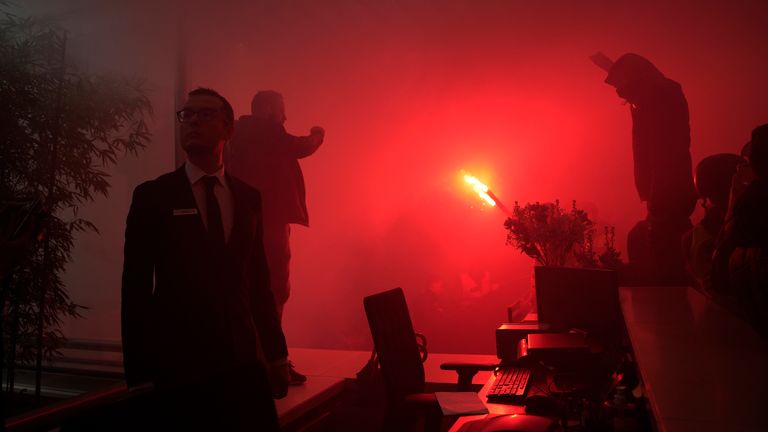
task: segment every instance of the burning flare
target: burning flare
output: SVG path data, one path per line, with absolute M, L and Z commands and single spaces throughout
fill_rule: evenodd
M 512 213 L 503 205 L 495 194 L 490 190 L 488 186 L 483 183 L 478 179 L 470 174 L 462 170 L 464 181 L 469 184 L 482 200 L 490 206 L 492 207 L 496 207 L 509 217 L 514 217 Z
M 465 172 L 464 177 L 465 182 L 471 185 L 473 189 L 479 196 L 483 200 L 490 206 L 496 206 L 496 202 L 489 194 L 489 188 L 483 183 L 475 177 Z

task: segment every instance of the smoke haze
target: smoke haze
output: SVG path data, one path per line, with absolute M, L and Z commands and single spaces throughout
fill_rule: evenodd
M 768 6 L 765 2 L 645 2 L 633 5 L 613 2 L 404 1 L 188 2 L 158 6 L 80 0 L 51 6 L 39 1 L 26 6 L 28 12 L 59 18 L 72 34 L 72 53 L 92 69 L 146 77 L 155 106 L 154 143 L 138 159 L 129 157 L 115 169 L 111 197 L 86 208 L 103 233 L 82 237 L 67 279 L 74 300 L 90 307 L 84 320 L 67 323 L 66 334 L 76 337 L 119 340 L 119 277 L 122 259 L 122 235 L 132 187 L 173 168 L 173 88 L 178 34 L 182 34 L 186 55 L 186 86 L 215 88 L 231 100 L 237 115 L 247 114 L 255 91 L 272 88 L 285 94 L 288 132 L 304 136 L 314 124 L 326 127 L 326 142 L 316 154 L 302 161 L 307 188 L 311 227 L 293 229 L 292 296 L 286 308 L 285 329 L 291 346 L 361 348 L 371 346 L 362 306 L 362 296 L 397 286 L 404 287 L 416 328 L 428 334 L 431 351 L 494 352 L 493 329 L 506 319 L 506 307 L 530 290 L 533 261 L 506 244 L 502 212 L 484 206 L 460 181 L 461 168 L 484 180 L 505 204 L 560 200 L 566 209 L 574 199 L 597 223 L 616 226 L 617 244 L 626 260 L 626 233 L 645 213 L 633 185 L 630 113 L 588 57 L 598 50 L 613 58 L 633 51 L 653 61 L 665 75 L 681 83 L 690 104 L 693 162 L 717 152 L 738 152 L 754 126 L 767 120 Z

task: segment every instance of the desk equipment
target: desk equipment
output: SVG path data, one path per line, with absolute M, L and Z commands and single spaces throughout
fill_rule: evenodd
M 590 349 L 586 339 L 583 334 L 573 333 L 544 333 L 540 334 L 529 334 L 527 340 L 527 354 L 536 358 L 542 360 L 552 357 L 563 356 L 578 356 L 587 355 Z
M 440 408 L 444 416 L 458 416 L 465 415 L 488 414 L 489 412 L 487 408 L 475 392 L 435 392 L 435 396 L 440 406 Z
M 548 326 L 544 324 L 534 323 L 502 323 L 496 330 L 496 346 L 497 356 L 504 364 L 515 360 L 520 357 L 520 342 L 526 338 L 529 334 L 542 333 L 550 331 Z
M 497 371 L 495 379 L 487 394 L 487 398 L 489 402 L 500 403 L 519 403 L 523 401 L 531 375 L 531 370 L 527 368 L 507 366 L 501 368 Z
M 564 332 L 574 328 L 587 332 L 589 336 L 609 345 L 619 344 L 624 334 L 624 324 L 619 302 L 617 272 L 610 270 L 536 266 L 534 270 L 538 320 L 549 325 L 552 332 Z
M 590 361 L 592 349 L 584 335 L 577 333 L 533 333 L 518 342 L 517 357 L 516 364 L 527 366 L 532 365 L 543 365 L 559 372 L 571 372 L 584 370 Z

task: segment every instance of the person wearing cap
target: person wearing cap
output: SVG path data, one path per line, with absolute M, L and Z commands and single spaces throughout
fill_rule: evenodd
M 616 88 L 617 95 L 628 102 L 632 119 L 632 143 L 635 185 L 640 199 L 647 204 L 648 241 L 652 262 L 647 264 L 652 274 L 647 282 L 660 285 L 688 283 L 680 247 L 682 235 L 692 227 L 690 219 L 697 200 L 691 168 L 689 114 L 687 101 L 680 84 L 664 76 L 654 64 L 640 55 L 628 53 L 613 62 L 600 52 L 591 58 L 599 66 L 608 72 L 605 82 Z

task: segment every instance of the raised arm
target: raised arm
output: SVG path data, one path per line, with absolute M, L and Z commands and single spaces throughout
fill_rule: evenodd
M 310 135 L 306 136 L 294 136 L 285 132 L 285 144 L 292 156 L 298 159 L 306 157 L 314 154 L 324 141 L 325 132 L 323 128 L 316 126 L 310 130 Z

